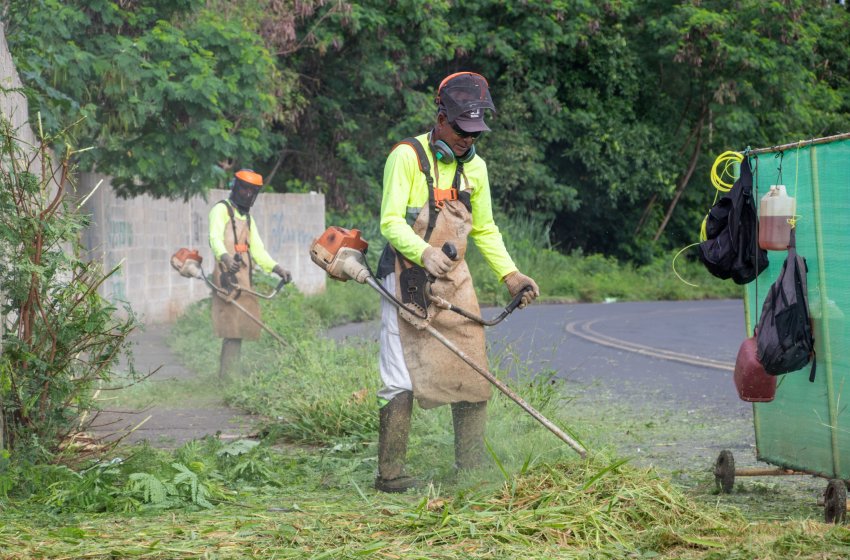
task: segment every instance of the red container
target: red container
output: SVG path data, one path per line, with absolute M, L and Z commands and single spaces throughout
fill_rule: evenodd
M 776 376 L 769 375 L 764 369 L 757 357 L 757 345 L 755 335 L 745 340 L 740 346 L 736 361 L 734 373 L 734 381 L 740 398 L 745 401 L 752 402 L 768 402 L 774 399 L 776 388 Z

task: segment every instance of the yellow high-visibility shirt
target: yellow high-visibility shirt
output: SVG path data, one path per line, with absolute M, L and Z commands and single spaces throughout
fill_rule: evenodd
M 419 167 L 416 152 L 410 145 L 402 144 L 395 148 L 387 158 L 384 171 L 380 228 L 383 236 L 403 255 L 414 263 L 422 265 L 421 254 L 430 245 L 412 231 L 412 221 L 408 222 L 429 200 L 427 180 Z M 517 269 L 506 248 L 501 234 L 493 219 L 491 195 L 486 162 L 478 154 L 463 166 L 466 181 L 461 180 L 461 190 L 471 190 L 472 228 L 470 235 L 490 267 L 500 280 Z M 416 137 L 423 147 L 431 165 L 431 176 L 435 178 L 434 185 L 439 189 L 450 189 L 458 164 L 437 163 L 429 147 L 428 133 Z
M 231 204 L 227 201 L 223 203 L 216 203 L 209 212 L 209 242 L 216 261 L 219 261 L 222 255 L 227 252 L 224 242 L 224 235 L 232 235 L 229 224 L 230 218 L 226 205 Z M 268 253 L 265 248 L 254 219 L 250 218 L 249 252 L 254 262 L 262 268 L 265 272 L 270 273 L 277 263 Z M 246 217 L 232 204 L 234 219 L 245 221 Z

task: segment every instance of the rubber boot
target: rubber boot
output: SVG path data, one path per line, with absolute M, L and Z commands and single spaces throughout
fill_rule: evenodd
M 233 379 L 234 375 L 238 373 L 241 360 L 241 346 L 242 340 L 237 338 L 224 338 L 222 341 L 219 376 L 221 382 L 227 382 Z
M 486 409 L 487 401 L 473 403 L 469 402 L 451 403 L 454 430 L 455 448 L 455 469 L 460 470 L 465 470 L 478 468 L 483 464 L 485 456 L 484 434 L 485 430 L 487 413 Z
M 375 488 L 380 491 L 391 493 L 400 493 L 416 486 L 417 481 L 413 478 L 404 474 L 404 465 L 407 451 L 413 402 L 413 394 L 408 390 L 395 397 L 380 409 L 380 415 L 378 461 L 379 472 L 375 482 Z

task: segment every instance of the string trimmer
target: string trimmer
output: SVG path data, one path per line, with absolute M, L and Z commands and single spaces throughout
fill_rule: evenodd
M 467 355 L 431 325 L 423 321 L 419 311 L 408 307 L 385 289 L 374 277 L 365 259 L 368 243 L 360 237 L 360 231 L 331 226 L 313 242 L 310 250 L 312 261 L 326 271 L 331 278 L 342 281 L 353 280 L 362 284 L 367 284 L 395 305 L 400 311 L 400 316 L 419 329 L 426 331 L 460 358 L 504 394 L 578 453 L 583 458 L 587 455 L 583 446 L 572 438 L 530 405 L 490 372 L 475 362 Z M 425 295 L 429 302 L 437 306 L 460 314 L 481 324 L 491 326 L 501 321 L 517 307 L 523 294 L 517 295 L 500 316 L 493 320 L 487 321 L 463 310 L 442 299 L 434 296 L 426 288 Z M 443 247 L 443 251 L 451 258 L 455 248 L 448 244 Z
M 218 297 L 237 308 L 250 319 L 283 345 L 287 345 L 286 340 L 266 326 L 262 321 L 242 306 L 237 300 L 240 294 L 244 292 L 265 299 L 272 299 L 278 294 L 286 283 L 286 279 L 281 279 L 272 292 L 268 294 L 262 294 L 238 284 L 235 274 L 223 273 L 222 278 L 222 287 L 218 287 L 206 276 L 202 267 L 202 258 L 197 250 L 191 250 L 181 247 L 171 258 L 171 265 L 180 275 L 188 278 L 203 279 L 213 291 L 214 297 Z

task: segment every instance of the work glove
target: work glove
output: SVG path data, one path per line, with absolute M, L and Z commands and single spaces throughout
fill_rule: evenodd
M 433 276 L 438 278 L 442 278 L 451 270 L 453 263 L 451 259 L 441 250 L 432 246 L 428 246 L 422 254 L 422 259 L 423 265 L 427 272 Z
M 518 271 L 514 271 L 504 277 L 504 282 L 509 291 L 512 298 L 519 294 L 527 285 L 532 289 L 525 291 L 518 306 L 520 309 L 524 308 L 539 296 L 539 288 L 534 280 Z
M 276 264 L 272 271 L 275 275 L 276 274 L 287 283 L 290 283 L 292 279 L 290 272 L 283 268 L 278 264 Z
M 234 258 L 234 257 L 227 253 L 221 255 L 220 262 L 224 265 L 226 272 L 235 273 L 239 271 L 241 265 Z

